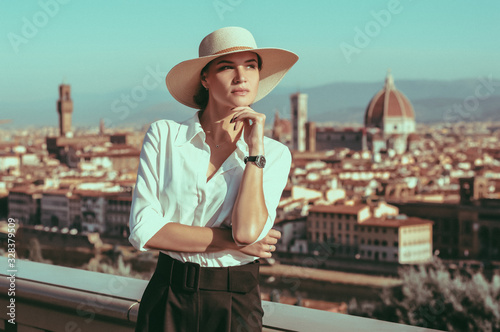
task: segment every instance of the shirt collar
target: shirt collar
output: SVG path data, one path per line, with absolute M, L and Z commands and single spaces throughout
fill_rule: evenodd
M 196 136 L 200 134 L 203 135 L 202 139 L 205 140 L 205 134 L 202 127 L 199 119 L 199 115 L 200 111 L 197 111 L 192 117 L 182 122 L 176 137 L 175 139 L 175 143 L 177 146 L 181 146 L 190 141 Z M 248 153 L 248 146 L 244 139 L 244 128 L 239 139 L 236 143 L 236 152 L 239 157 L 241 157 L 237 159 L 243 163 L 243 159 Z
M 197 135 L 204 132 L 198 117 L 199 111 L 190 118 L 181 123 L 177 134 L 175 140 L 175 146 L 181 146 L 190 141 Z

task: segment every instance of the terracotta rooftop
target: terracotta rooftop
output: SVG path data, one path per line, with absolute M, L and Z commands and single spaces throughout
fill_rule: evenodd
M 292 222 L 304 222 L 306 221 L 306 217 L 298 216 L 296 218 L 284 219 L 276 219 L 276 220 L 274 224 L 282 224 Z
M 43 190 L 32 186 L 20 186 L 18 187 L 14 187 L 10 189 L 9 188 L 9 192 L 16 193 L 22 193 L 30 195 L 37 193 L 41 193 L 42 191 Z
M 67 195 L 71 192 L 70 191 L 69 189 L 61 189 L 49 188 L 51 189 L 47 189 L 43 190 L 43 194 L 52 195 L 58 195 L 62 196 Z
M 87 190 L 77 189 L 74 191 L 74 195 L 75 194 L 86 197 L 105 197 L 116 195 L 118 194 L 115 192 L 109 192 L 98 190 Z
M 415 225 L 434 224 L 434 222 L 430 220 L 413 217 L 407 217 L 406 219 L 380 218 L 370 217 L 364 221 L 359 223 L 360 226 L 368 226 L 391 227 L 398 227 Z
M 130 196 L 112 196 L 108 197 L 108 200 L 123 201 L 128 201 L 128 202 L 132 201 L 132 194 L 128 195 Z
M 415 117 L 414 111 L 412 105 L 404 94 L 395 88 L 394 82 L 391 74 L 389 73 L 386 79 L 386 82 L 383 89 L 378 92 L 372 99 L 366 108 L 365 117 L 365 127 L 381 127 L 384 121 L 384 118 L 391 117 L 401 117 L 414 119 Z
M 309 211 L 310 212 L 329 213 L 334 213 L 351 214 L 356 215 L 363 209 L 368 207 L 368 205 L 363 204 L 360 204 L 352 206 L 346 205 L 320 205 L 312 206 Z

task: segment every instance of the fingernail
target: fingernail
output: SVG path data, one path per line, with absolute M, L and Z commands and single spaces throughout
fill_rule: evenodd
M 230 121 L 231 124 L 234 120 L 234 119 L 233 117 Z

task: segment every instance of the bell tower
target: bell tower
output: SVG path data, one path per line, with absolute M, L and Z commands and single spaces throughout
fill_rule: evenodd
M 307 117 L 307 103 L 308 95 L 300 92 L 290 95 L 291 105 L 292 133 L 292 141 L 294 149 L 300 151 L 306 151 L 306 127 Z
M 57 102 L 57 111 L 59 115 L 59 120 L 60 136 L 68 136 L 71 132 L 71 124 L 73 108 L 73 103 L 71 99 L 71 92 L 70 85 L 66 84 L 61 84 L 59 87 L 59 99 Z

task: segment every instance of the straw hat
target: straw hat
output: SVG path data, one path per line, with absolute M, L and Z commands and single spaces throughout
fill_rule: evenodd
M 201 42 L 199 48 L 199 57 L 194 59 L 184 61 L 173 67 L 166 77 L 166 85 L 171 94 L 176 100 L 185 105 L 194 108 L 199 108 L 193 98 L 199 88 L 201 71 L 209 62 L 218 57 L 228 54 L 240 52 L 251 51 L 259 55 L 262 60 L 262 67 L 260 73 L 260 79 L 258 91 L 254 102 L 256 102 L 268 94 L 281 80 L 298 59 L 298 56 L 292 52 L 283 49 L 273 48 L 257 48 L 254 38 L 248 30 L 238 27 L 226 27 L 215 31 L 205 37 Z

